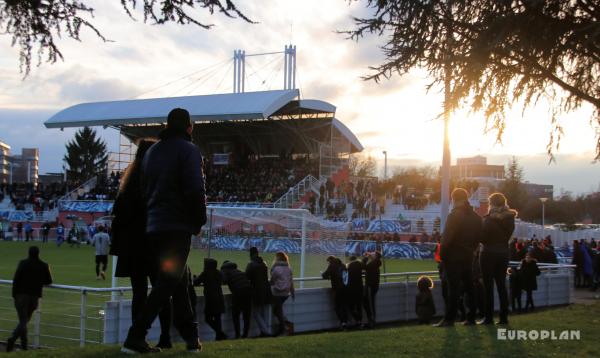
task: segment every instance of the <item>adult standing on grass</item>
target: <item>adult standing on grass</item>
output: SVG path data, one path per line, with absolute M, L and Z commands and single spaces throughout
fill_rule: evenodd
M 56 230 L 56 243 L 58 247 L 60 247 L 64 241 L 65 237 L 65 228 L 63 224 L 61 223 L 59 223 Z
M 148 246 L 146 239 L 146 218 L 145 203 L 142 196 L 141 187 L 141 167 L 144 156 L 149 148 L 156 142 L 152 140 L 143 139 L 138 142 L 134 160 L 127 168 L 121 180 L 117 196 L 113 207 L 112 236 L 110 254 L 117 257 L 115 277 L 130 277 L 132 292 L 131 314 L 132 322 L 136 320 L 147 298 L 149 285 L 147 281 L 154 282 L 155 278 L 154 272 L 150 271 Z M 164 349 L 168 349 L 172 347 L 170 331 L 172 312 L 171 304 L 167 304 L 159 313 L 159 319 L 161 327 L 161 333 L 157 347 Z
M 348 316 L 347 311 L 347 301 L 346 286 L 343 277 L 347 277 L 346 268 L 339 258 L 332 256 L 328 256 L 326 260 L 328 264 L 327 269 L 322 274 L 322 278 L 330 280 L 333 297 L 335 312 L 340 322 L 340 328 L 344 331 L 347 327 Z
M 267 323 L 268 307 L 271 300 L 271 290 L 269 282 L 267 265 L 259 254 L 257 247 L 251 247 L 249 250 L 251 262 L 246 266 L 246 275 L 252 286 L 252 302 L 253 306 L 252 311 L 252 315 L 254 320 L 257 324 L 260 331 L 260 337 L 266 337 L 271 336 L 269 330 Z
M 158 314 L 168 304 L 171 297 L 173 304 L 174 324 L 186 344 L 186 349 L 190 352 L 200 352 L 201 344 L 198 338 L 197 322 L 192 309 L 189 289 L 187 260 L 189 255 L 192 235 L 199 233 L 206 222 L 206 202 L 202 155 L 198 147 L 192 143 L 193 123 L 187 110 L 176 108 L 169 113 L 167 120 L 167 128 L 159 133 L 160 141 L 152 146 L 144 157 L 142 165 L 142 193 L 145 199 L 147 219 L 146 228 L 147 236 L 146 241 L 150 263 L 150 270 L 156 274 L 156 280 L 141 311 L 130 329 L 122 351 L 128 353 L 144 353 L 160 351 L 156 348 L 151 348 L 145 339 L 148 330 Z
M 273 298 L 273 312 L 279 322 L 279 327 L 275 334 L 276 335 L 282 335 L 287 329 L 288 333 L 293 333 L 293 323 L 288 320 L 284 314 L 283 305 L 290 295 L 294 301 L 295 297 L 295 293 L 293 281 L 293 274 L 289 262 L 288 256 L 283 252 L 276 252 L 275 259 L 271 271 L 271 277 L 270 281 Z
M 42 290 L 44 285 L 51 285 L 52 279 L 48 264 L 39 259 L 39 248 L 36 246 L 30 246 L 28 254 L 28 258 L 21 261 L 18 266 L 13 279 L 12 294 L 19 321 L 17 326 L 7 341 L 6 352 L 13 351 L 16 340 L 20 338 L 21 342 L 21 349 L 27 350 L 28 346 L 27 335 L 27 325 L 34 311 L 37 309 L 39 300 L 42 296 Z
M 365 271 L 365 284 L 363 300 L 363 305 L 367 314 L 368 324 L 371 329 L 376 325 L 376 296 L 379 288 L 380 280 L 380 267 L 382 266 L 381 255 L 379 251 L 368 253 L 366 253 L 363 259 L 363 263 Z
M 104 280 L 106 276 L 105 272 L 107 267 L 108 261 L 108 257 L 110 246 L 110 237 L 105 231 L 104 227 L 100 225 L 97 230 L 97 233 L 92 237 L 91 241 L 91 245 L 95 247 L 95 268 L 96 276 L 97 280 Z
M 465 325 L 475 325 L 475 305 L 472 275 L 472 264 L 474 251 L 481 239 L 482 229 L 482 219 L 474 210 L 468 200 L 468 192 L 461 188 L 457 188 L 452 191 L 451 197 L 454 207 L 448 216 L 442 236 L 440 254 L 448 288 L 448 297 L 446 303 L 444 319 L 435 325 L 439 327 L 453 326 L 456 319 L 460 294 L 464 292 L 468 310 Z
M 24 227 L 25 233 L 25 241 L 27 242 L 31 240 L 33 240 L 33 229 L 32 224 L 28 221 L 27 221 Z
M 48 238 L 51 227 L 50 223 L 47 220 L 42 226 L 42 241 L 43 243 L 47 243 L 48 242 Z
M 493 324 L 494 300 L 494 282 L 496 286 L 500 303 L 500 319 L 498 324 L 508 324 L 508 296 L 506 286 L 506 273 L 508 268 L 509 256 L 509 242 L 515 227 L 515 221 L 516 211 L 510 209 L 507 205 L 506 197 L 500 193 L 495 193 L 489 196 L 490 209 L 488 213 L 483 220 L 482 246 L 479 261 L 483 281 L 484 291 L 484 319 L 478 322 L 480 324 Z
M 361 327 L 362 323 L 362 305 L 364 292 L 363 280 L 362 276 L 363 270 L 363 266 L 362 262 L 358 260 L 356 256 L 351 256 L 347 265 L 348 281 L 346 289 L 347 293 L 348 305 L 349 310 L 355 322 L 356 328 Z

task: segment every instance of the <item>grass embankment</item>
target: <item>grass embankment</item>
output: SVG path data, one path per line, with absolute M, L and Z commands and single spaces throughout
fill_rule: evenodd
M 580 340 L 572 340 L 502 341 L 497 339 L 497 328 L 493 326 L 438 328 L 427 326 L 416 326 L 407 324 L 396 328 L 386 328 L 364 331 L 324 333 L 264 339 L 235 340 L 205 343 L 202 356 L 207 357 L 346 357 L 354 356 L 399 357 L 593 357 L 599 357 L 598 339 L 600 332 L 600 302 L 592 305 L 575 305 L 510 317 L 511 324 L 506 328 L 521 330 L 555 330 L 557 335 L 564 330 L 580 330 Z M 16 354 L 16 356 L 65 358 L 72 357 L 108 357 L 121 356 L 118 346 L 94 346 L 81 349 L 75 348 L 52 350 L 42 350 Z M 159 357 L 175 357 L 184 354 L 183 345 L 178 345 L 172 350 L 161 353 Z

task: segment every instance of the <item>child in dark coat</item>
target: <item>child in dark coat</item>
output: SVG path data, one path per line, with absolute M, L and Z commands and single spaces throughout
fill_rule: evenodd
M 537 260 L 534 259 L 529 251 L 526 255 L 525 259 L 522 260 L 519 269 L 520 273 L 519 275 L 522 289 L 526 291 L 526 300 L 525 311 L 529 310 L 532 311 L 534 310 L 534 304 L 532 295 L 532 291 L 537 290 L 537 278 L 541 273 L 537 265 Z
M 426 276 L 420 276 L 417 282 L 417 286 L 418 290 L 416 297 L 415 308 L 419 323 L 422 324 L 429 324 L 431 320 L 436 313 L 436 311 L 431 290 L 433 286 L 433 282 L 430 277 Z
M 512 311 L 513 313 L 522 311 L 522 303 L 521 299 L 522 291 L 520 279 L 520 273 L 517 267 L 513 267 L 515 268 L 509 267 L 507 272 L 509 279 L 509 285 L 510 295 L 512 307 Z
M 216 340 L 223 340 L 227 338 L 225 334 L 222 330 L 221 316 L 225 310 L 224 298 L 222 289 L 223 279 L 222 274 L 217 268 L 217 261 L 210 258 L 204 258 L 204 271 L 198 276 L 193 281 L 194 286 L 204 286 L 204 291 L 205 306 L 204 310 L 206 323 L 216 332 Z

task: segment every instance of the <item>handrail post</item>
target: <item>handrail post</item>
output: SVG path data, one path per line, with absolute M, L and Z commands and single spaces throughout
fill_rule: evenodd
M 86 309 L 87 295 L 87 291 L 82 289 L 81 294 L 80 316 L 80 347 L 84 347 L 85 345 L 86 317 Z
M 33 343 L 33 347 L 35 348 L 39 348 L 40 344 L 40 336 L 41 314 L 41 299 L 39 299 L 38 302 L 38 307 L 34 313 L 34 328 Z

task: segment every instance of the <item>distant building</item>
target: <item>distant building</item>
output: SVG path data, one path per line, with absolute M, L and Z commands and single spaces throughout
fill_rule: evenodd
M 487 158 L 482 156 L 474 156 L 476 157 L 462 158 L 457 158 L 457 164 L 452 166 L 451 167 L 451 177 L 454 179 L 467 179 L 471 180 L 488 179 L 494 179 L 498 180 L 504 178 L 504 165 L 487 165 Z
M 530 183 L 523 183 L 524 188 L 530 198 L 553 198 L 553 185 L 536 184 Z
M 48 185 L 58 183 L 63 183 L 64 181 L 64 173 L 47 173 L 45 174 L 40 174 L 38 180 L 38 184 Z
M 10 155 L 10 147 L 6 145 L 2 146 L 0 145 L 1 150 L 0 161 L 0 170 L 3 174 L 1 180 L 5 183 L 30 183 L 37 184 L 38 182 L 39 164 L 39 150 L 36 148 L 23 148 L 20 155 Z
M 0 184 L 4 184 L 9 183 L 10 170 L 9 165 L 10 149 L 11 147 L 7 144 L 1 141 L 0 142 Z

